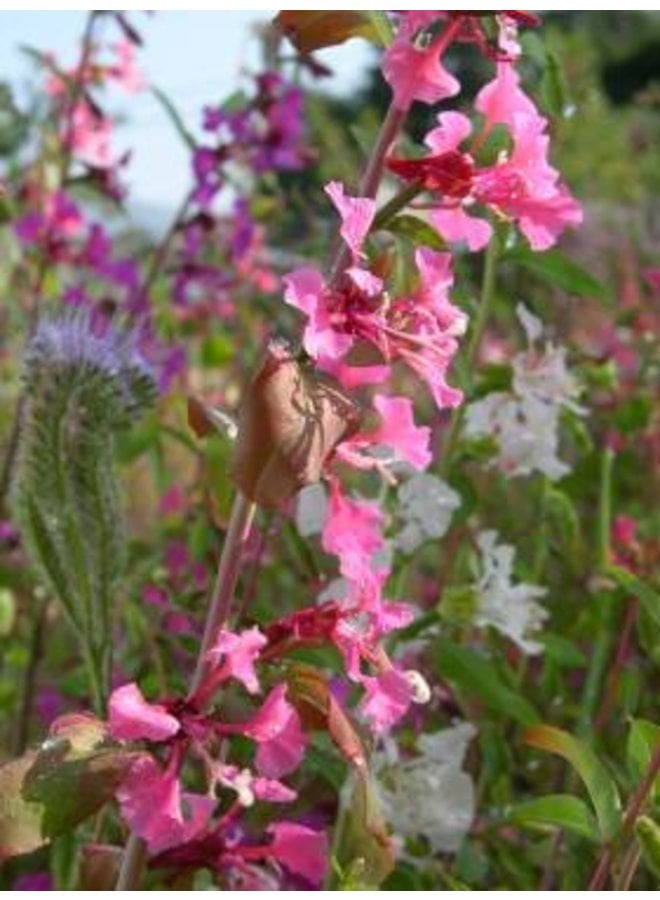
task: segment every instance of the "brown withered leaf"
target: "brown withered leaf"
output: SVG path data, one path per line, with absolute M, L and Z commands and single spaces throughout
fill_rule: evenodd
M 274 20 L 274 24 L 290 41 L 298 51 L 304 54 L 320 49 L 341 44 L 353 37 L 361 37 L 375 43 L 381 43 L 381 35 L 375 19 L 368 11 L 316 10 L 318 11 L 280 11 Z
M 287 670 L 287 696 L 296 709 L 304 725 L 308 728 L 326 731 L 347 761 L 360 770 L 364 770 L 366 766 L 365 751 L 361 740 L 355 728 L 337 700 L 333 695 L 326 679 L 322 672 L 312 666 L 301 664 L 294 664 Z
M 357 406 L 334 380 L 307 369 L 296 360 L 287 347 L 280 343 L 272 342 L 267 349 L 263 362 L 243 400 L 230 474 L 238 488 L 249 498 L 265 507 L 276 508 L 292 497 L 304 486 L 318 481 L 325 461 L 339 441 L 353 433 L 358 428 L 359 414 Z
M 13 856 L 29 853 L 68 831 L 93 814 L 110 800 L 129 767 L 135 760 L 136 754 L 107 742 L 104 722 L 81 713 L 58 718 L 51 728 L 50 738 L 39 748 L 0 767 L 0 862 Z

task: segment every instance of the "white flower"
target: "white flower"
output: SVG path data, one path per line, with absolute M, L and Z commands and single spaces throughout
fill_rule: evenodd
M 327 517 L 328 498 L 324 486 L 320 482 L 304 487 L 298 494 L 295 519 L 297 530 L 302 537 L 309 537 L 321 533 Z
M 492 436 L 498 444 L 498 454 L 492 463 L 511 476 L 523 476 L 539 471 L 553 481 L 569 472 L 569 468 L 558 456 L 560 415 L 563 408 L 581 416 L 586 411 L 576 403 L 580 385 L 566 367 L 566 353 L 564 348 L 558 348 L 547 342 L 542 352 L 532 346 L 542 333 L 541 322 L 519 303 L 516 311 L 528 338 L 529 346 L 526 351 L 515 356 L 512 363 L 513 370 L 512 391 L 492 393 L 467 407 L 465 422 L 465 434 L 472 437 Z
M 420 473 L 414 475 L 401 486 L 398 492 L 398 513 L 404 524 L 402 529 L 394 539 L 395 547 L 409 554 L 415 551 L 421 544 L 430 539 L 442 537 L 448 529 L 454 512 L 460 505 L 461 497 L 443 481 L 437 477 L 428 473 Z
M 384 753 L 377 755 L 375 762 L 379 791 L 385 817 L 395 834 L 401 838 L 424 836 L 434 852 L 456 853 L 473 820 L 475 811 L 475 794 L 472 779 L 462 768 L 468 745 L 477 732 L 470 723 L 462 723 L 434 734 L 424 734 L 417 739 L 418 755 L 411 759 L 401 760 L 394 742 L 389 742 Z
M 511 545 L 497 544 L 498 536 L 495 531 L 486 531 L 478 534 L 477 541 L 481 554 L 481 575 L 474 586 L 478 599 L 478 611 L 474 621 L 477 626 L 492 626 L 513 641 L 526 653 L 531 655 L 542 652 L 543 646 L 528 637 L 540 628 L 549 614 L 536 600 L 547 594 L 547 588 L 525 583 L 514 584 L 512 580 L 515 550 Z

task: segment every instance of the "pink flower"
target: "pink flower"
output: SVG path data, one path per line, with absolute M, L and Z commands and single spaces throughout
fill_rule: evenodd
M 540 118 L 540 114 L 532 100 L 527 96 L 520 86 L 520 78 L 511 61 L 505 60 L 497 63 L 497 73 L 495 78 L 480 90 L 475 100 L 475 108 L 484 115 L 489 128 L 501 123 L 512 128 L 515 115 L 522 114 Z
M 209 653 L 209 659 L 221 663 L 218 680 L 232 677 L 242 682 L 250 694 L 258 693 L 260 687 L 254 667 L 254 664 L 267 640 L 256 626 L 237 635 L 225 629 L 220 633 L 214 647 Z
M 308 320 L 303 335 L 303 345 L 307 353 L 315 360 L 340 360 L 353 344 L 353 337 L 337 328 L 334 321 L 333 311 L 328 301 L 325 283 L 320 273 L 314 268 L 302 268 L 284 277 L 285 289 L 284 300 L 305 314 Z
M 361 248 L 372 224 L 376 210 L 376 204 L 373 199 L 347 196 L 341 183 L 337 182 L 330 182 L 325 187 L 325 191 L 331 199 L 339 213 L 342 220 L 340 234 L 355 258 L 363 255 Z
M 390 668 L 375 677 L 364 676 L 362 680 L 367 694 L 361 704 L 361 709 L 366 718 L 370 720 L 373 730 L 378 734 L 385 732 L 391 728 L 407 711 L 412 700 L 412 688 L 410 682 L 404 674 L 394 668 Z
M 293 873 L 301 876 L 314 884 L 322 884 L 328 869 L 329 853 L 328 839 L 325 833 L 315 831 L 299 823 L 284 821 L 270 825 L 266 832 L 272 837 L 272 842 L 267 849 L 278 862 Z
M 254 762 L 259 773 L 269 778 L 278 778 L 298 768 L 308 741 L 302 729 L 296 709 L 286 699 L 286 685 L 280 684 L 272 689 L 257 714 L 246 724 L 232 727 L 251 738 L 260 745 Z
M 357 582 L 370 580 L 372 573 L 373 557 L 384 545 L 381 529 L 383 515 L 376 504 L 365 501 L 355 501 L 343 496 L 338 483 L 333 482 L 328 509 L 328 516 L 322 532 L 322 545 L 325 551 L 338 557 L 340 564 L 340 572 L 344 577 Z
M 460 113 L 443 113 L 438 118 L 439 126 L 427 134 L 426 143 L 433 155 L 420 160 L 390 160 L 390 168 L 406 180 L 421 182 L 428 191 L 437 195 L 440 201 L 430 212 L 431 223 L 447 241 L 465 241 L 471 250 L 481 250 L 490 239 L 493 230 L 487 221 L 466 211 L 478 204 L 516 222 L 534 250 L 543 250 L 553 245 L 564 228 L 579 224 L 582 217 L 581 209 L 548 161 L 549 138 L 546 132 L 547 121 L 537 113 L 531 102 L 517 88 L 516 73 L 509 107 L 500 82 L 482 100 L 482 106 L 493 122 L 504 119 L 513 140 L 513 150 L 493 165 L 479 169 L 470 155 L 459 147 L 471 132 L 471 123 Z M 502 78 L 513 78 L 504 68 Z
M 138 740 L 165 741 L 178 732 L 180 727 L 178 720 L 167 712 L 162 705 L 148 703 L 135 683 L 130 683 L 114 690 L 109 699 L 109 733 L 113 738 L 121 740 Z
M 428 427 L 415 425 L 413 415 L 413 405 L 410 399 L 403 397 L 390 397 L 383 395 L 375 395 L 373 404 L 381 418 L 380 425 L 373 431 L 359 434 L 341 444 L 337 449 L 337 456 L 348 463 L 364 469 L 381 467 L 384 463 L 380 459 L 361 455 L 361 451 L 376 446 L 385 446 L 394 453 L 395 460 L 407 462 L 420 471 L 424 470 L 433 458 L 429 448 L 431 432 Z
M 442 65 L 441 58 L 447 44 L 444 32 L 426 48 L 414 46 L 411 42 L 409 34 L 410 28 L 404 28 L 384 55 L 382 67 L 385 79 L 392 88 L 394 106 L 405 112 L 415 100 L 432 105 L 459 92 L 460 84 Z
M 117 63 L 109 68 L 109 74 L 127 93 L 138 93 L 146 87 L 146 79 L 137 66 L 135 46 L 128 40 L 124 39 L 114 44 L 113 48 L 117 57 Z
M 92 108 L 85 99 L 76 104 L 71 119 L 72 124 L 70 138 L 71 146 L 79 159 L 91 166 L 99 168 L 110 168 L 115 161 L 111 153 L 112 122 Z
M 143 755 L 132 766 L 116 794 L 124 819 L 132 831 L 145 841 L 151 853 L 155 854 L 193 839 L 204 829 L 215 807 L 215 800 L 209 797 L 183 792 L 174 766 L 163 771 L 155 760 L 147 755 Z

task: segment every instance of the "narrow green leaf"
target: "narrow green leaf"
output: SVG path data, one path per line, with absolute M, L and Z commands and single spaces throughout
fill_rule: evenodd
M 159 88 L 153 87 L 151 91 L 165 112 L 179 135 L 188 148 L 193 152 L 196 147 L 196 143 L 194 138 L 186 126 L 181 115 L 172 100 Z
M 486 706 L 516 720 L 524 725 L 532 725 L 540 720 L 540 716 L 532 705 L 524 698 L 505 685 L 495 667 L 491 662 L 473 650 L 453 644 L 441 638 L 437 643 L 437 667 L 440 674 L 449 681 L 454 683 L 468 694 L 478 697 Z
M 436 250 L 443 250 L 446 246 L 444 241 L 430 225 L 421 219 L 413 215 L 404 214 L 398 216 L 389 222 L 387 230 L 394 234 L 408 238 L 415 244 L 429 247 Z
M 646 865 L 651 871 L 655 875 L 660 879 L 660 827 L 654 820 L 647 816 L 642 816 L 636 822 L 635 829 L 642 853 L 642 857 Z
M 611 840 L 617 832 L 620 824 L 620 800 L 616 786 L 605 767 L 591 748 L 586 744 L 561 729 L 547 725 L 540 725 L 529 729 L 524 738 L 527 744 L 541 750 L 559 755 L 573 767 L 584 783 L 594 808 L 601 835 L 604 840 Z
M 531 251 L 529 248 L 520 246 L 510 251 L 504 255 L 503 260 L 521 266 L 546 281 L 571 294 L 604 300 L 610 299 L 611 291 L 597 279 L 575 262 L 557 250 L 551 250 L 541 253 Z
M 537 798 L 517 805 L 511 810 L 508 817 L 511 822 L 517 825 L 534 828 L 561 828 L 595 842 L 599 841 L 598 827 L 593 815 L 584 801 L 571 795 L 563 794 L 556 794 Z
M 635 780 L 639 781 L 644 777 L 649 768 L 653 756 L 660 746 L 660 725 L 644 719 L 636 719 L 631 722 L 628 738 L 626 755 L 629 769 Z M 651 796 L 657 796 L 660 791 L 660 776 L 651 792 Z

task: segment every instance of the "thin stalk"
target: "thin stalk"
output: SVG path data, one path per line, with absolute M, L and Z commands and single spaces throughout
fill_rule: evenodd
M 618 891 L 629 891 L 641 858 L 641 850 L 636 840 L 629 849 L 625 857 L 615 884 L 614 889 Z
M 583 734 L 588 731 L 596 711 L 610 658 L 616 601 L 613 596 L 602 593 L 597 599 L 602 605 L 600 625 L 593 646 L 582 695 L 580 716 L 577 728 L 578 734 Z M 609 563 L 611 555 L 612 482 L 614 455 L 611 449 L 605 448 L 601 460 L 601 467 L 596 542 L 596 555 L 598 571 L 603 573 Z
M 473 371 L 482 339 L 491 314 L 495 293 L 496 278 L 500 247 L 495 233 L 486 250 L 478 310 L 465 355 L 465 368 L 468 374 L 468 389 L 473 388 Z M 456 447 L 465 412 L 464 402 L 453 411 L 444 451 L 442 463 L 442 471 L 446 475 Z
M 620 841 L 632 833 L 636 821 L 644 808 L 657 777 L 660 772 L 660 748 L 658 748 L 652 758 L 646 773 L 627 805 L 618 839 Z M 607 882 L 614 853 L 614 846 L 611 842 L 604 846 L 599 860 L 593 874 L 587 890 L 594 891 L 603 890 Z
M 228 620 L 243 553 L 249 534 L 256 508 L 255 504 L 239 493 L 234 500 L 227 533 L 215 583 L 213 589 L 203 637 L 198 655 L 196 667 L 190 685 L 188 696 L 193 697 L 200 687 L 209 668 L 208 654 L 215 642 L 219 631 Z
M 228 620 L 243 553 L 249 534 L 255 511 L 255 504 L 239 493 L 235 498 L 215 581 L 210 597 L 205 630 L 198 654 L 196 667 L 190 683 L 188 698 L 195 697 L 209 670 L 208 653 L 215 642 L 219 631 Z M 147 853 L 145 842 L 133 833 L 129 838 L 125 848 L 115 891 L 137 890 L 146 865 Z
M 22 680 L 19 712 L 16 721 L 13 739 L 13 756 L 21 756 L 24 752 L 28 742 L 30 717 L 38 668 L 43 652 L 44 627 L 48 608 L 48 599 L 40 599 L 35 610 L 32 629 L 29 641 L 29 655 L 27 667 Z

